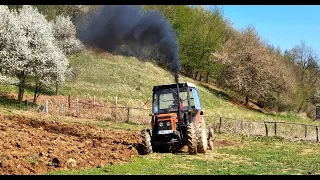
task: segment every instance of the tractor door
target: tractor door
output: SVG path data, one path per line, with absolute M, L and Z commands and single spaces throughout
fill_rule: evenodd
M 203 114 L 202 109 L 200 103 L 200 99 L 198 95 L 198 92 L 196 88 L 189 88 L 189 95 L 191 110 L 191 122 L 195 122 L 197 125 L 200 121 L 200 116 Z

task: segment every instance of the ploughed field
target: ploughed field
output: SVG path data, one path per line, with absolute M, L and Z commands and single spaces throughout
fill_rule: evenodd
M 136 131 L 108 130 L 93 125 L 79 124 L 73 123 L 65 124 L 55 121 L 34 119 L 21 116 L 4 116 L 0 114 L 0 174 L 43 174 L 58 170 L 67 170 L 100 167 L 109 164 L 113 164 L 122 161 L 128 161 L 131 157 L 139 155 L 138 150 L 141 142 L 140 133 Z

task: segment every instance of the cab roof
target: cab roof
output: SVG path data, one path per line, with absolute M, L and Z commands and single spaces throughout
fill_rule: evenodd
M 177 85 L 175 82 L 174 84 L 158 85 L 157 85 L 153 87 L 153 92 L 154 90 L 163 89 L 176 88 L 177 86 Z M 191 87 L 196 88 L 196 87 L 193 83 L 189 82 L 181 82 L 183 83 L 179 83 L 179 88 L 186 87 Z

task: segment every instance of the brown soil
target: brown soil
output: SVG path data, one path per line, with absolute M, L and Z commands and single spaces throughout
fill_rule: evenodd
M 214 147 L 232 146 L 236 145 L 235 144 L 235 142 L 226 140 L 215 140 L 213 141 Z
M 74 124 L 64 124 L 54 121 L 42 121 L 38 119 L 32 119 L 20 116 L 11 116 L 11 117 L 0 115 L 0 174 L 42 174 L 53 171 L 60 170 L 69 170 L 77 168 L 89 168 L 100 167 L 104 165 L 129 160 L 132 156 L 139 155 L 138 150 L 138 145 L 141 141 L 139 132 L 130 132 L 115 130 L 107 130 L 92 125 Z

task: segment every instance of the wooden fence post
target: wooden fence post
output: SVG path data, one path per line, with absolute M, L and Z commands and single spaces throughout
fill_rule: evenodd
M 319 140 L 318 127 L 319 126 L 316 126 L 316 137 L 317 143 Z
M 266 132 L 266 136 L 268 136 L 268 127 L 266 121 L 264 121 Z
M 87 104 L 87 100 L 88 96 L 87 94 L 85 97 L 85 104 Z
M 219 120 L 219 127 L 218 132 L 221 133 L 221 127 L 222 121 L 222 117 L 220 115 Z
M 118 96 L 116 96 L 115 106 L 117 107 L 118 103 Z
M 27 110 L 29 110 L 29 103 L 28 96 L 26 96 L 26 100 Z
M 48 100 L 46 100 L 46 108 L 45 106 L 46 110 L 46 113 L 48 113 L 48 108 L 49 110 L 48 105 Z
M 127 118 L 127 123 L 130 122 L 130 113 L 131 107 L 128 107 Z
M 68 106 L 70 109 L 71 105 L 71 98 L 69 93 L 68 98 Z
M 93 104 L 95 104 L 95 94 L 93 97 Z
M 65 114 L 64 105 L 63 103 L 61 109 L 62 107 L 62 115 L 64 115 Z
M 76 112 L 78 115 L 79 111 L 79 98 L 77 96 L 76 103 Z
M 307 125 L 305 123 L 305 139 L 307 136 Z
M 277 124 L 278 123 L 274 122 L 274 133 L 276 137 L 277 135 Z

